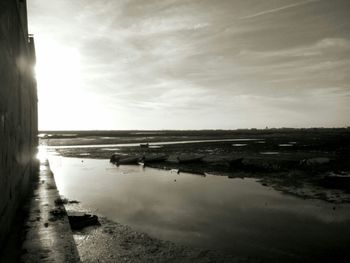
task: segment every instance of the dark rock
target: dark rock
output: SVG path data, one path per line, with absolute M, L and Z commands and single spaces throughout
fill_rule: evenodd
M 50 210 L 50 214 L 55 218 L 58 219 L 62 218 L 67 214 L 64 208 L 60 207 Z
M 74 213 L 68 215 L 69 222 L 73 230 L 77 230 L 81 229 L 85 227 L 92 226 L 99 226 L 100 224 L 98 220 L 98 216 L 89 214 L 81 213 Z

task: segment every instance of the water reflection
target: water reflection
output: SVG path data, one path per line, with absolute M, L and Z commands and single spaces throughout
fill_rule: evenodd
M 200 143 L 207 142 L 205 143 L 224 142 L 233 142 L 238 141 L 236 142 L 256 141 L 260 141 L 260 139 L 240 138 L 242 139 L 219 139 L 197 140 L 176 141 L 158 142 L 151 142 L 147 143 L 153 148 L 157 148 L 164 145 L 183 144 L 196 143 Z M 94 144 L 82 145 L 67 145 L 45 146 L 41 146 L 47 149 L 51 149 L 78 148 L 96 148 L 117 147 L 125 147 L 136 146 L 140 146 L 140 143 L 122 143 L 118 144 L 100 144 L 92 145 Z
M 243 147 L 248 145 L 246 144 L 242 144 L 236 143 L 238 144 L 232 144 L 232 146 L 237 147 Z
M 44 147 L 39 146 L 38 149 L 38 151 L 36 157 L 40 162 L 43 162 L 47 160 L 48 158 L 48 154 L 46 150 L 47 149 L 42 148 Z
M 205 177 L 182 173 L 178 174 L 173 172 L 135 166 L 124 166 L 116 167 L 109 164 L 108 160 L 79 159 L 51 156 L 50 161 L 60 193 L 71 199 L 81 200 L 84 206 L 95 209 L 101 214 L 159 238 L 191 245 L 228 250 L 238 255 L 249 256 L 276 262 L 301 260 L 306 262 L 326 260 L 330 257 L 338 258 L 346 253 L 350 239 L 350 210 L 348 205 L 337 205 L 334 211 L 334 204 L 313 200 L 304 200 L 282 194 L 251 179 L 229 179 L 225 177 L 209 175 Z
M 280 153 L 278 152 L 271 151 L 268 151 L 264 152 L 260 152 L 260 154 L 267 155 L 276 155 Z

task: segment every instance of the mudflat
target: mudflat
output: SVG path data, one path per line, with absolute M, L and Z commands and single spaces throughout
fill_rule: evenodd
M 315 198 L 337 203 L 350 202 L 350 128 L 334 129 L 291 129 L 241 130 L 226 131 L 222 130 L 204 131 L 84 131 L 42 132 L 40 142 L 50 149 L 56 151 L 61 155 L 66 157 L 110 159 L 112 155 L 123 158 L 139 158 L 141 163 L 143 158 L 153 159 L 158 156 L 168 156 L 158 161 L 147 162 L 143 164 L 151 167 L 163 169 L 175 169 L 179 172 L 187 172 L 201 174 L 213 174 L 230 178 L 243 177 L 260 178 L 262 184 L 266 184 L 284 192 L 306 198 Z

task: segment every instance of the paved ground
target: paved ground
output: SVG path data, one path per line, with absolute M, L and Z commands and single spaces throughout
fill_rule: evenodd
M 39 181 L 30 203 L 29 214 L 26 224 L 26 233 L 25 240 L 22 246 L 23 255 L 21 257 L 21 262 L 27 263 L 46 262 L 56 262 L 73 263 L 80 262 L 79 256 L 70 227 L 66 211 L 63 205 L 57 202 L 60 197 L 48 162 L 41 163 L 40 170 Z

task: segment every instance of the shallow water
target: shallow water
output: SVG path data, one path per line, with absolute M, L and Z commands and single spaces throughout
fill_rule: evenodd
M 267 155 L 277 155 L 281 153 L 277 152 L 269 151 L 267 152 L 260 152 L 260 154 Z
M 238 255 L 261 259 L 271 262 L 339 262 L 347 262 L 345 258 L 350 241 L 350 205 L 336 205 L 317 200 L 304 200 L 283 194 L 261 184 L 253 179 L 230 179 L 226 177 L 210 175 L 204 177 L 196 175 L 134 166 L 125 166 L 115 167 L 106 160 L 68 158 L 57 156 L 50 156 L 50 162 L 60 194 L 70 199 L 80 200 L 83 206 L 109 218 L 161 239 L 169 240 L 183 244 L 216 249 L 223 249 Z
M 225 142 L 233 142 L 238 141 L 236 142 L 257 141 L 262 141 L 259 139 L 242 138 L 240 139 L 222 139 L 194 140 L 178 141 L 156 142 L 150 142 L 148 143 L 151 147 L 165 145 L 182 144 L 197 143 L 201 143 L 206 142 L 204 143 Z M 138 143 L 131 143 L 109 144 L 102 144 L 74 145 L 69 145 L 49 146 L 43 145 L 40 147 L 47 149 L 54 149 L 75 148 L 95 148 L 116 147 L 125 147 L 136 146 L 140 146 L 140 142 Z M 91 139 L 87 138 L 89 140 L 93 140 L 95 139 Z

